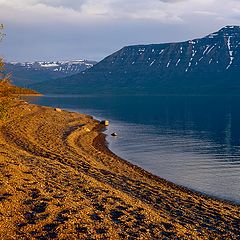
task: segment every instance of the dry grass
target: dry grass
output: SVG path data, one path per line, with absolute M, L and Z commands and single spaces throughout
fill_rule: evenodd
M 0 82 L 0 95 L 4 95 L 8 94 L 7 95 L 11 94 L 16 95 L 29 95 L 34 94 L 32 95 L 38 94 L 40 94 L 35 91 L 30 89 L 25 88 L 21 88 L 13 85 L 9 83 L 10 82 L 6 79 L 5 79 L 1 81 Z
M 194 193 L 156 177 L 139 168 L 132 165 L 112 154 L 104 145 L 104 136 L 99 132 L 100 124 L 87 116 L 75 113 L 57 112 L 50 108 L 34 106 L 20 102 L 13 106 L 10 119 L 1 125 L 0 130 L 0 239 L 141 239 L 145 240 L 156 239 L 239 239 L 239 215 L 240 207 L 212 199 Z
M 6 77 L 0 80 L 0 120 L 5 120 L 9 117 L 9 113 L 13 104 L 14 100 L 15 99 L 20 95 L 37 95 L 38 93 L 34 91 L 29 89 L 21 88 L 15 86 L 9 83 L 9 81 L 8 77 Z M 1 63 L 0 65 L 1 67 Z

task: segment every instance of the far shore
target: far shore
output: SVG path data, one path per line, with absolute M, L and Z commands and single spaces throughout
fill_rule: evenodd
M 44 94 L 38 93 L 34 94 L 34 93 L 30 94 L 14 94 L 14 96 L 24 97 L 24 96 L 28 97 L 29 96 L 36 96 L 36 97 L 40 96 L 44 96 Z
M 144 239 L 239 239 L 240 233 L 240 206 L 229 202 L 215 199 L 176 185 L 158 177 L 118 157 L 107 148 L 105 136 L 102 132 L 103 127 L 98 121 L 87 115 L 34 105 L 18 100 L 15 104 L 8 120 L 0 123 L 0 172 L 1 176 L 0 201 L 0 239 Z M 34 94 L 29 96 L 43 96 Z

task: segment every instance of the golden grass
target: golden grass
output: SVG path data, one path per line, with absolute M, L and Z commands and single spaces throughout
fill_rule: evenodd
M 3 95 L 9 94 L 20 95 L 29 95 L 29 94 L 31 95 L 40 94 L 35 91 L 30 89 L 25 88 L 21 88 L 13 85 L 11 84 L 7 81 L 2 80 L 1 82 L 0 80 L 0 96 Z

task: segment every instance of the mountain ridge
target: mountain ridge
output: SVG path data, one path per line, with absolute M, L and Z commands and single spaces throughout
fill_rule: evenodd
M 97 62 L 89 60 L 72 60 L 68 61 L 44 61 L 22 62 L 5 62 L 5 71 L 9 73 L 10 71 L 12 74 L 12 80 L 14 84 L 21 86 L 27 86 L 34 83 L 46 81 L 73 75 L 81 72 L 93 66 Z
M 182 42 L 144 45 L 135 45 L 127 46 L 108 56 L 88 70 L 76 75 L 41 84 L 37 84 L 33 87 L 44 92 L 63 93 L 77 93 L 84 94 L 95 93 L 110 94 L 133 93 L 162 94 L 240 94 L 240 82 L 237 77 L 240 76 L 240 26 L 226 26 L 218 31 L 210 34 L 202 38 L 195 39 Z

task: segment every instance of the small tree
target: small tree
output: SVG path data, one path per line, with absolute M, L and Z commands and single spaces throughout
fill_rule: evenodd
M 4 63 L 3 58 L 0 57 L 0 82 L 3 83 L 9 83 L 10 79 L 10 75 L 8 74 L 6 75 L 3 73 L 4 69 Z M 3 39 L 5 35 L 2 31 L 4 27 L 3 24 L 0 24 L 0 41 L 2 41 L 2 39 Z
M 0 80 L 2 80 L 2 72 L 4 68 L 4 65 L 3 60 L 4 59 L 0 58 L 0 72 L 1 76 L 0 74 Z M 3 39 L 4 35 L 2 32 L 3 26 L 3 24 L 0 24 L 0 41 Z
M 4 120 L 4 119 L 8 118 L 9 114 L 9 110 L 11 107 L 13 98 L 11 95 L 9 83 L 10 80 L 9 79 L 10 75 L 5 75 L 3 71 L 4 71 L 4 65 L 3 58 L 0 57 L 0 119 Z M 2 40 L 5 35 L 2 31 L 3 29 L 3 24 L 0 24 L 0 41 L 2 41 Z

